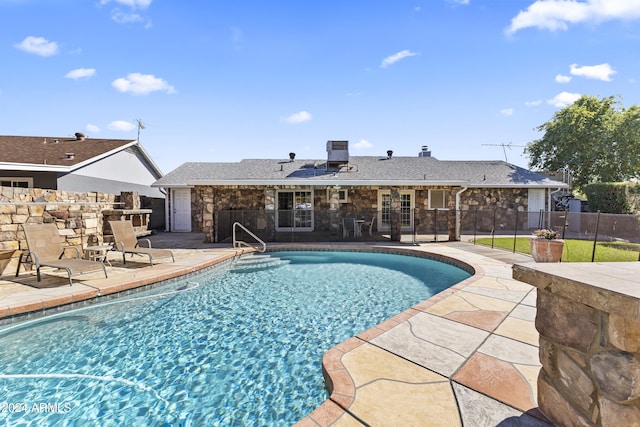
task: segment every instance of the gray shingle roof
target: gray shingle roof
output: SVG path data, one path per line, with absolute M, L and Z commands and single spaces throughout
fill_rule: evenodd
M 162 173 L 141 145 L 135 140 L 90 138 L 78 139 L 74 137 L 12 136 L 6 136 L 0 135 L 0 169 L 39 170 L 61 168 L 65 170 L 73 170 L 84 165 L 101 159 L 113 153 L 128 149 L 137 151 L 155 172 L 157 176 L 162 176 Z
M 305 160 L 251 159 L 233 163 L 186 163 L 166 175 L 154 183 L 154 187 L 179 187 L 197 185 L 248 185 L 252 184 L 291 185 L 421 185 L 455 185 L 479 187 L 561 187 L 565 185 L 523 168 L 501 161 L 441 161 L 433 157 L 398 157 L 352 156 L 347 164 L 338 169 L 334 168 L 328 169 L 324 160 Z
M 5 163 L 36 164 L 44 165 L 71 166 L 99 156 L 135 142 L 135 140 L 125 140 L 88 138 L 81 140 L 73 138 L 30 136 L 0 136 L 0 162 Z M 74 155 L 67 157 L 67 152 Z

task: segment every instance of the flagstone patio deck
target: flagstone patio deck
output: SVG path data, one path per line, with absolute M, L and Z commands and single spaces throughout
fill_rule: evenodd
M 512 263 L 532 262 L 529 257 L 460 242 L 414 245 L 382 245 L 427 252 L 456 259 L 472 266 L 477 271 L 474 276 L 356 336 L 330 349 L 323 358 L 323 372 L 330 396 L 325 403 L 299 422 L 297 426 L 346 426 L 377 425 L 418 426 L 548 426 L 537 407 L 538 336 L 534 326 L 536 294 L 534 287 L 512 279 Z M 68 307 L 91 303 L 110 294 L 189 274 L 235 256 L 238 251 L 228 246 L 203 244 L 198 234 L 160 233 L 151 237 L 154 246 L 175 249 L 176 263 L 165 260 L 151 267 L 143 260 L 123 265 L 119 253 L 108 254 L 113 267 L 107 267 L 109 278 L 92 275 L 79 276 L 70 287 L 64 275 L 54 276 L 44 273 L 42 282 L 37 283 L 34 272 L 21 273 L 19 277 L 0 276 L 0 324 L 41 314 L 46 310 L 54 313 L 62 304 Z M 323 245 L 337 248 L 355 245 Z

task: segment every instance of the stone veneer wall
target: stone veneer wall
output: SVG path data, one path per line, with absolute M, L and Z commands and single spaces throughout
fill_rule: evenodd
M 276 193 L 278 189 L 301 190 L 314 190 L 314 207 L 317 212 L 316 230 L 328 229 L 330 220 L 328 215 L 322 216 L 318 214 L 322 211 L 334 211 L 347 214 L 355 214 L 367 218 L 374 215 L 378 209 L 378 189 L 389 189 L 398 197 L 398 192 L 404 190 L 415 190 L 415 224 L 417 233 L 428 233 L 435 228 L 433 210 L 429 210 L 429 188 L 405 187 L 347 187 L 348 203 L 337 203 L 337 192 L 330 186 L 284 186 L 278 187 L 252 186 L 229 186 L 197 186 L 192 189 L 192 230 L 196 232 L 204 232 L 204 242 L 217 242 L 216 230 L 218 223 L 217 212 L 229 210 L 264 212 L 274 211 L 276 204 Z M 468 189 L 461 195 L 462 225 L 463 230 L 473 229 L 475 225 L 473 215 L 464 215 L 464 211 L 486 211 L 487 215 L 481 216 L 477 228 L 490 230 L 494 220 L 493 214 L 496 209 L 496 223 L 506 223 L 513 230 L 514 211 L 526 212 L 528 204 L 528 191 L 521 189 Z M 438 218 L 438 222 L 444 221 L 452 239 L 456 229 L 455 196 L 459 188 L 447 186 L 437 186 L 430 189 L 442 189 L 448 192 L 448 204 L 449 212 Z M 271 216 L 265 214 L 245 218 L 246 226 L 254 230 L 271 229 L 269 223 Z M 399 217 L 392 215 L 391 234 L 399 236 Z M 518 221 L 518 229 L 527 228 L 527 215 L 523 215 Z M 392 210 L 400 207 L 397 199 L 395 204 L 392 200 Z M 260 218 L 266 218 L 266 223 Z
M 477 225 L 478 231 L 491 231 L 493 227 L 494 222 L 503 228 L 512 230 L 515 229 L 515 212 L 522 213 L 518 218 L 517 228 L 520 230 L 528 228 L 528 219 L 526 213 L 528 209 L 528 189 L 475 188 L 471 188 L 462 193 L 460 197 L 461 225 L 461 230 L 473 230 Z M 465 215 L 465 213 L 473 212 L 473 215 Z M 486 211 L 486 215 L 482 215 L 482 211 Z
M 21 224 L 32 223 L 55 222 L 65 240 L 66 245 L 81 247 L 88 244 L 102 244 L 102 227 L 103 223 L 102 210 L 107 209 L 112 209 L 116 203 L 116 195 L 96 192 L 79 193 L 55 190 L 24 188 L 0 187 L 0 251 L 7 257 L 0 262 L 0 271 L 15 272 L 21 251 L 27 249 Z
M 539 353 L 542 366 L 538 379 L 538 403 L 541 410 L 554 424 L 564 426 L 640 426 L 640 301 L 633 285 L 621 284 L 624 279 L 609 278 L 610 283 L 601 281 L 602 287 L 587 281 L 607 279 L 607 275 L 597 270 L 598 265 L 576 266 L 571 279 L 563 278 L 563 270 L 571 268 L 557 264 L 553 266 L 533 267 L 515 264 L 513 277 L 537 287 L 537 304 L 536 327 L 540 335 Z
M 383 187 L 357 187 L 343 186 L 341 190 L 347 190 L 348 198 L 347 203 L 337 203 L 337 193 L 333 187 L 289 186 L 276 187 L 228 185 L 219 187 L 197 186 L 191 190 L 192 210 L 192 231 L 205 233 L 204 242 L 218 242 L 217 230 L 218 212 L 228 210 L 263 212 L 253 218 L 249 217 L 245 218 L 246 226 L 254 230 L 267 230 L 265 236 L 268 240 L 272 233 L 272 216 L 265 214 L 276 209 L 276 189 L 304 190 L 314 189 L 314 206 L 317 212 L 315 230 L 324 230 L 330 227 L 333 220 L 330 215 L 321 215 L 320 211 L 335 211 L 346 214 L 354 214 L 368 218 L 376 213 L 378 208 L 378 190 Z M 508 227 L 513 228 L 514 211 L 526 212 L 528 201 L 528 190 L 516 189 L 468 189 L 461 195 L 462 229 L 472 229 L 477 225 L 480 230 L 491 229 L 494 219 L 494 210 L 496 210 L 496 223 L 507 223 Z M 434 220 L 433 211 L 429 209 L 429 188 L 406 187 L 392 187 L 392 194 L 398 195 L 399 190 L 415 190 L 415 203 L 416 233 L 429 232 L 434 229 Z M 431 187 L 448 191 L 449 211 L 438 218 L 438 222 L 445 221 L 451 239 L 455 238 L 456 229 L 455 196 L 459 188 L 447 186 Z M 399 215 L 391 215 L 391 234 L 399 238 Z M 488 212 L 486 216 L 480 216 L 480 223 L 475 223 L 472 215 L 464 215 L 464 211 L 477 210 Z M 527 217 L 523 214 L 518 225 L 519 230 L 527 226 Z M 392 209 L 399 208 L 399 203 L 392 203 Z

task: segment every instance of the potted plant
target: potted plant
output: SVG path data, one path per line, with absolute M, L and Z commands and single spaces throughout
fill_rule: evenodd
M 530 241 L 530 248 L 533 259 L 537 262 L 560 262 L 563 250 L 564 242 L 557 231 L 548 229 L 538 229 L 533 232 Z

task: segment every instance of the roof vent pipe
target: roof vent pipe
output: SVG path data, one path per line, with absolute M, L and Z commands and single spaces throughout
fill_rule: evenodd
M 295 158 L 296 154 L 294 152 L 290 152 L 289 155 L 290 161 L 293 162 Z
M 76 140 L 85 140 L 86 137 L 85 134 L 84 134 L 80 132 L 76 132 L 75 134 Z
M 65 153 L 67 161 L 68 160 L 73 160 L 75 156 L 75 154 L 73 153 Z
M 393 151 L 391 150 L 387 150 L 387 153 L 388 159 L 392 159 L 391 158 L 393 154 Z

